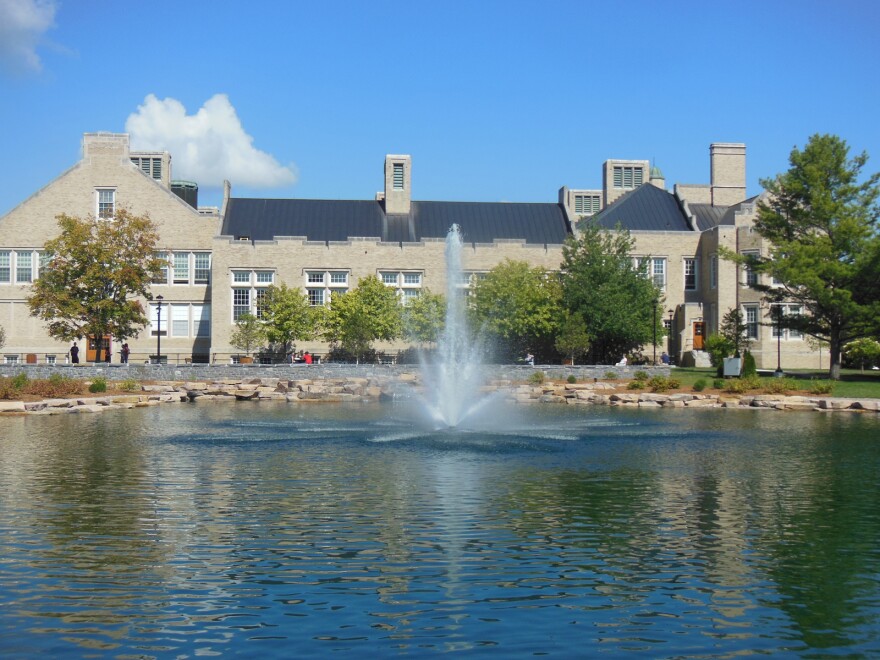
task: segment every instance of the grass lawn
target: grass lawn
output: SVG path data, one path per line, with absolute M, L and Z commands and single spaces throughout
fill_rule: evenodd
M 880 398 L 880 371 L 868 371 L 862 372 L 858 370 L 842 369 L 841 374 L 841 379 L 833 385 L 832 396 L 858 398 Z M 671 370 L 671 376 L 681 381 L 683 387 L 691 387 L 693 383 L 702 378 L 708 381 L 710 386 L 717 376 L 715 368 L 682 368 L 676 367 Z M 798 381 L 802 386 L 803 393 L 808 393 L 812 383 L 817 380 L 824 382 L 828 381 L 828 372 L 813 370 L 794 370 L 785 372 L 786 377 Z M 771 380 L 775 377 L 759 373 L 763 379 Z

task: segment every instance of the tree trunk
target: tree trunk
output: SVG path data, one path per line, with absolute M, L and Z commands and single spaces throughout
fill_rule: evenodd
M 830 356 L 829 377 L 832 380 L 839 380 L 841 367 L 840 363 L 841 353 L 841 346 L 840 333 L 833 330 L 831 331 L 829 339 L 829 352 Z

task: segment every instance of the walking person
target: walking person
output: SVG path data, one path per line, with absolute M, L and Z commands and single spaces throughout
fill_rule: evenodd
M 69 350 L 70 358 L 72 364 L 79 364 L 79 349 L 75 340 Z

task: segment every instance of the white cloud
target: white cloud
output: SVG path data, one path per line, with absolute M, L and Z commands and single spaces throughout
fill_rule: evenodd
M 159 99 L 151 93 L 125 123 L 126 131 L 130 134 L 132 150 L 153 151 L 168 150 L 172 156 L 173 177 L 192 180 L 203 186 L 212 187 L 221 186 L 224 179 L 229 179 L 233 184 L 259 188 L 275 188 L 295 184 L 297 177 L 294 165 L 283 166 L 271 155 L 254 147 L 252 137 L 245 132 L 234 108 L 225 94 L 217 94 L 211 98 L 193 115 L 187 115 L 186 109 L 180 101 L 172 98 Z
M 40 58 L 36 51 L 37 46 L 41 41 L 44 33 L 53 26 L 57 7 L 53 0 L 0 0 L 0 65 L 9 71 L 16 73 L 35 73 L 41 71 L 42 67 Z

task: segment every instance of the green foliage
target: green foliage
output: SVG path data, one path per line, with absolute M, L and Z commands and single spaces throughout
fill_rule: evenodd
M 709 355 L 711 364 L 719 370 L 720 376 L 724 358 L 731 356 L 735 350 L 733 341 L 721 334 L 712 334 L 705 339 L 704 344 L 704 349 Z
M 655 375 L 648 380 L 647 383 L 652 392 L 660 393 L 665 392 L 671 389 L 678 389 L 682 384 L 676 379 L 660 375 Z
M 810 385 L 809 392 L 814 395 L 828 395 L 832 394 L 835 387 L 835 382 L 828 380 L 812 380 Z
M 724 389 L 725 385 L 725 380 L 722 378 L 717 378 L 713 380 L 713 388 L 716 389 L 720 389 L 718 390 Z
M 6 334 L 5 330 L 1 325 L 0 327 L 0 348 L 2 348 L 5 344 L 6 338 Z
M 569 356 L 572 366 L 577 358 L 581 358 L 589 352 L 590 346 L 590 337 L 586 326 L 582 317 L 565 311 L 555 342 L 555 347 L 561 354 Z
M 138 380 L 131 378 L 123 380 L 119 384 L 119 389 L 126 392 L 137 391 L 141 390 L 141 384 Z
M 606 371 L 604 375 L 604 379 L 609 380 L 615 380 L 618 378 L 618 374 L 616 372 L 612 371 Z
M 29 383 L 29 379 L 26 373 L 20 372 L 11 378 L 11 386 L 17 390 L 22 390 Z
M 118 339 L 136 336 L 148 320 L 143 306 L 136 297 L 149 298 L 149 287 L 152 280 L 158 278 L 165 262 L 156 256 L 158 234 L 155 226 L 147 216 L 136 216 L 123 209 L 118 209 L 113 219 L 82 219 L 64 214 L 57 217 L 61 233 L 44 245 L 51 257 L 48 267 L 32 286 L 28 302 L 32 314 L 44 322 L 50 336 L 65 341 L 83 337 L 96 337 L 111 335 Z M 96 360 L 101 362 L 102 356 L 98 353 Z
M 634 390 L 640 390 L 646 388 L 646 381 L 642 379 L 632 379 L 627 385 L 627 389 Z
M 535 371 L 528 376 L 528 382 L 536 385 L 540 385 L 544 383 L 546 378 L 544 371 Z
M 757 375 L 757 370 L 755 358 L 750 352 L 746 352 L 743 358 L 743 362 L 742 377 L 747 378 L 752 377 Z
M 440 294 L 434 294 L 427 290 L 423 290 L 419 296 L 408 300 L 402 309 L 403 335 L 408 341 L 424 344 L 437 341 L 445 326 L 446 298 Z
M 574 384 L 577 382 L 577 378 L 572 374 L 570 374 L 567 378 L 567 382 L 570 384 Z
M 747 336 L 748 327 L 746 323 L 742 312 L 737 306 L 729 310 L 723 318 L 720 328 L 720 334 L 732 347 L 734 357 L 739 357 L 744 352 L 749 350 L 751 341 Z M 729 354 L 721 357 L 731 357 Z
M 693 390 L 697 392 L 701 392 L 707 388 L 709 382 L 705 379 L 698 379 L 693 385 Z
M 862 338 L 845 344 L 844 351 L 845 357 L 848 362 L 854 366 L 858 366 L 863 372 L 866 366 L 871 367 L 880 363 L 880 342 L 869 338 Z
M 507 259 L 487 273 L 485 277 L 476 282 L 470 300 L 470 309 L 473 327 L 480 328 L 494 338 L 508 360 L 530 351 L 546 358 L 548 349 L 557 331 L 561 316 L 559 283 L 557 278 L 549 276 L 546 270 L 540 267 L 530 267 L 527 262 Z
M 634 240 L 625 230 L 607 231 L 592 221 L 579 225 L 579 237 L 568 239 L 563 247 L 562 276 L 562 298 L 564 309 L 582 318 L 591 340 L 591 359 L 598 363 L 614 364 L 622 355 L 627 354 L 652 341 L 654 334 L 661 338 L 663 331 L 660 315 L 654 315 L 654 305 L 662 304 L 661 293 L 648 276 L 646 259 L 639 268 L 633 263 Z
M 301 289 L 288 287 L 285 283 L 268 287 L 261 304 L 261 318 L 267 340 L 276 345 L 281 353 L 286 356 L 291 352 L 296 341 L 313 339 L 320 330 L 323 314 L 323 308 L 310 306 L 307 295 Z
M 355 289 L 333 297 L 331 305 L 326 314 L 324 337 L 332 344 L 332 348 L 341 348 L 347 354 L 354 356 L 355 361 L 362 361 L 372 349 L 372 342 L 379 340 L 390 341 L 400 336 L 402 331 L 402 320 L 401 307 L 396 293 L 392 288 L 385 286 L 377 276 L 369 276 L 361 279 Z
M 781 327 L 795 329 L 829 343 L 830 365 L 829 374 L 832 379 L 839 379 L 841 351 L 845 343 L 861 337 L 875 335 L 880 331 L 880 235 L 876 230 L 880 174 L 865 175 L 861 172 L 868 160 L 866 153 L 850 158 L 848 144 L 836 135 L 813 135 L 803 150 L 794 147 L 790 155 L 790 170 L 760 182 L 769 193 L 766 201 L 759 202 L 755 231 L 773 245 L 772 254 L 756 259 L 755 270 L 783 284 L 779 286 L 759 285 L 754 288 L 764 292 L 770 302 L 791 301 L 802 305 L 804 314 L 782 317 Z
M 95 393 L 102 392 L 106 392 L 107 388 L 107 380 L 103 377 L 95 377 L 92 381 L 88 388 L 90 392 Z
M 637 380 L 646 380 L 649 378 L 649 374 L 645 371 L 641 370 L 639 370 L 634 373 L 633 378 Z
M 262 346 L 266 339 L 266 331 L 261 321 L 251 314 L 247 313 L 241 315 L 235 323 L 236 328 L 230 337 L 230 344 L 234 347 L 245 352 L 248 357 L 255 348 Z
M 761 380 L 755 375 L 724 381 L 725 384 L 724 389 L 727 393 L 740 394 L 745 393 L 751 390 L 760 389 L 762 386 Z
M 781 394 L 798 390 L 798 384 L 794 379 L 788 378 L 771 378 L 769 379 L 764 379 L 763 383 L 765 392 L 772 394 Z

